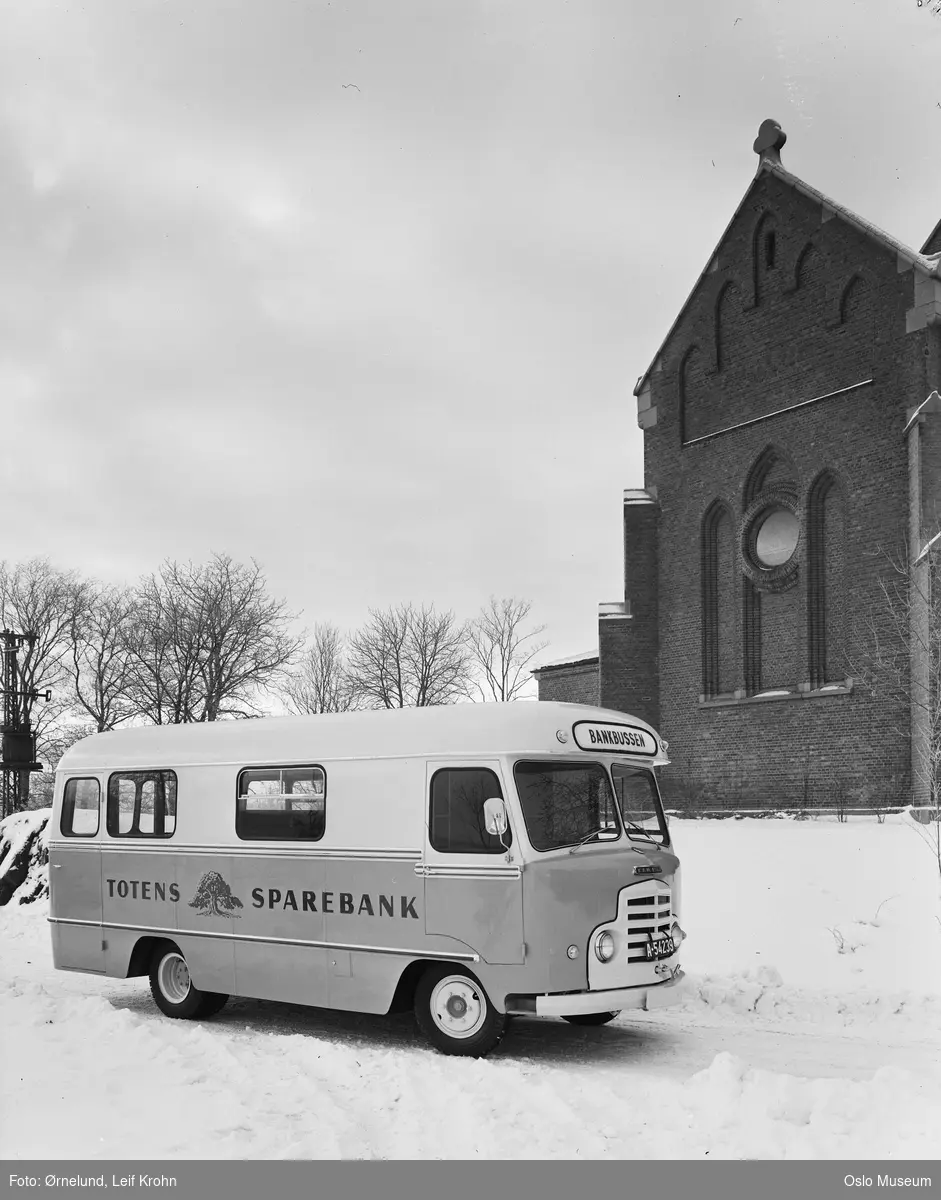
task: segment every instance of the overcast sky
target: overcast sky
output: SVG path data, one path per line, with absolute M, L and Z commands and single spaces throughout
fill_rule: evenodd
M 410 599 L 471 615 L 491 593 L 529 598 L 558 658 L 596 645 L 598 602 L 622 598 L 621 493 L 644 482 L 633 392 L 755 172 L 752 143 L 762 118 L 779 119 L 789 138 L 782 159 L 790 170 L 918 249 L 941 215 L 941 16 L 914 0 L 721 0 L 642 3 L 631 0 L 412 0 L 184 2 L 0 0 L 0 405 L 4 509 L 0 559 L 42 555 L 105 580 L 131 581 L 166 558 L 203 560 L 214 550 L 262 562 L 273 590 L 314 620 L 355 628 L 372 608 Z

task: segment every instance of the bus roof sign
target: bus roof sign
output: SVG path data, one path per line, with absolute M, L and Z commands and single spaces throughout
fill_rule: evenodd
M 648 731 L 633 725 L 608 722 L 580 721 L 573 726 L 573 734 L 576 744 L 583 750 L 594 752 L 620 753 L 649 756 L 656 756 L 658 751 L 656 738 Z

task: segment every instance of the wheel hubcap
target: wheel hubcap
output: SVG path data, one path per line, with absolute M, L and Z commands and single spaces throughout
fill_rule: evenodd
M 162 993 L 170 1003 L 182 1003 L 188 996 L 191 986 L 190 976 L 185 961 L 181 955 L 174 952 L 166 955 L 161 962 L 158 971 L 158 980 Z
M 487 1003 L 481 990 L 472 981 L 460 976 L 451 976 L 441 980 L 432 991 L 430 1008 L 432 1017 L 438 1028 L 450 1037 L 461 1039 L 473 1036 L 484 1024 L 487 1014 Z

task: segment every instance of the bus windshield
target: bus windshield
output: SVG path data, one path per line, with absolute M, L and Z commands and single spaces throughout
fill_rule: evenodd
M 652 841 L 662 845 L 667 839 L 667 828 L 659 793 L 653 773 L 645 768 L 615 762 L 612 766 L 612 777 L 621 815 L 628 837 L 634 840 Z
M 514 773 L 524 819 L 531 844 L 538 852 L 572 846 L 591 839 L 592 834 L 605 832 L 619 836 L 615 804 L 607 771 L 600 763 L 521 762 L 516 763 Z

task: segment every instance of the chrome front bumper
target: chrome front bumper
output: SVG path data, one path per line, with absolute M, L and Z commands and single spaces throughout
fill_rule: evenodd
M 606 1012 L 614 1012 L 629 1009 L 651 1010 L 666 1007 L 677 1002 L 676 986 L 685 975 L 678 967 L 673 976 L 663 983 L 615 989 L 607 989 L 574 993 L 538 995 L 532 998 L 515 997 L 525 1003 L 508 1005 L 507 1012 L 529 1012 L 541 1016 L 555 1016 L 559 1017 Z

